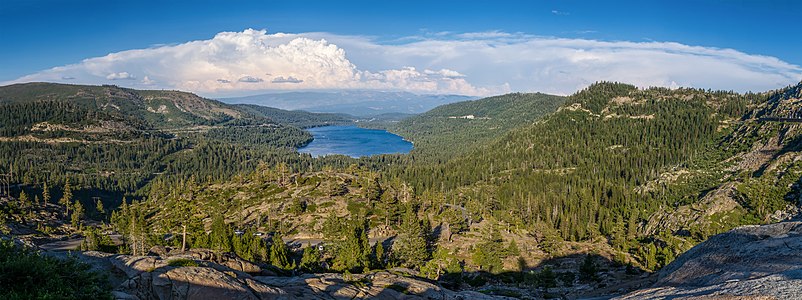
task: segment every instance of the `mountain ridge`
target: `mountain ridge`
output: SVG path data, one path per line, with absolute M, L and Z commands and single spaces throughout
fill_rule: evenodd
M 389 130 L 406 138 L 416 143 L 416 147 L 413 151 L 413 155 L 426 156 L 440 156 L 434 153 L 445 153 L 452 155 L 486 143 L 514 128 L 533 123 L 541 118 L 557 110 L 565 101 L 565 97 L 536 93 L 512 93 L 503 95 L 452 103 L 439 106 L 425 113 L 407 118 L 389 126 Z M 462 147 L 452 147 L 459 144 Z
M 220 98 L 223 102 L 235 104 L 253 104 L 289 110 L 305 110 L 313 112 L 332 113 L 344 113 L 355 116 L 364 117 L 389 113 L 400 113 L 415 114 L 424 112 L 437 106 L 443 104 L 474 99 L 474 97 L 455 95 L 419 95 L 407 92 L 393 92 L 366 90 L 349 91 L 335 92 L 293 92 L 271 93 L 249 96 L 229 98 Z
M 209 248 L 272 265 L 283 272 L 308 271 L 362 272 L 399 266 L 416 269 L 419 275 L 456 289 L 532 297 L 608 295 L 641 287 L 649 281 L 648 273 L 670 266 L 683 252 L 717 234 L 742 225 L 772 223 L 797 214 L 802 192 L 802 127 L 797 123 L 765 121 L 757 115 L 773 115 L 802 108 L 798 95 L 802 84 L 758 95 L 696 89 L 639 88 L 626 84 L 602 81 L 566 98 L 541 94 L 512 94 L 447 105 L 395 124 L 394 132 L 421 133 L 415 143 L 421 151 L 406 155 L 387 155 L 357 159 L 336 156 L 316 160 L 284 147 L 299 140 L 275 143 L 277 148 L 259 146 L 268 141 L 277 142 L 283 135 L 267 138 L 269 132 L 251 131 L 229 120 L 231 128 L 215 128 L 206 133 L 182 133 L 167 155 L 146 171 L 172 175 L 157 175 L 146 185 L 127 189 L 134 201 L 126 202 L 108 219 L 134 254 L 146 254 L 150 246 L 180 247 L 179 232 L 186 229 L 189 249 Z M 81 169 L 54 169 L 51 174 L 67 173 L 60 179 L 35 177 L 18 185 L 33 195 L 39 195 L 44 179 L 63 187 L 68 178 L 82 192 L 89 186 L 109 187 L 82 178 L 107 164 L 87 160 Z M 341 116 L 287 112 L 287 122 L 335 121 Z M 265 118 L 278 111 L 251 107 L 243 112 Z M 454 138 L 454 131 L 467 136 L 484 132 L 483 141 Z M 45 156 L 31 152 L 14 160 Z M 128 170 L 123 159 L 117 171 Z M 429 133 L 413 126 L 434 128 Z M 9 204 L 15 216 L 21 211 Z

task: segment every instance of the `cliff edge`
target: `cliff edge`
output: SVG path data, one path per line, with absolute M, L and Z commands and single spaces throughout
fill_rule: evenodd
M 769 225 L 755 226 L 745 226 L 714 236 L 686 252 L 659 272 L 657 282 L 650 288 L 639 290 L 616 299 L 739 299 L 802 299 L 802 222 L 783 222 Z

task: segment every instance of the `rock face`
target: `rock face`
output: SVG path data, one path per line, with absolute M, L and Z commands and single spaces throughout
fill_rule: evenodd
M 262 271 L 256 264 L 230 254 L 218 254 L 203 249 L 181 254 L 169 253 L 170 257 L 146 256 L 110 255 L 103 256 L 91 255 L 96 259 L 100 258 L 107 259 L 114 268 L 128 277 L 114 291 L 115 299 L 157 299 L 161 300 L 196 299 L 365 299 L 492 299 L 491 296 L 469 291 L 455 292 L 426 281 L 385 271 L 345 276 L 341 274 L 308 274 L 290 277 L 268 276 L 251 276 Z M 170 266 L 169 261 L 180 258 L 194 260 L 198 266 L 186 266 L 182 267 Z
M 759 226 L 744 226 L 722 234 L 717 235 L 689 250 L 660 271 L 658 280 L 652 288 L 636 291 L 618 299 L 675 299 L 694 298 L 717 299 L 802 299 L 802 222 L 784 222 L 775 224 Z
M 190 259 L 208 261 L 218 264 L 237 271 L 249 273 L 260 273 L 263 269 L 254 263 L 241 258 L 231 253 L 217 253 L 211 250 L 205 249 L 193 249 L 182 255 L 176 255 L 179 257 L 185 257 Z
M 181 267 L 175 268 L 171 267 L 152 272 L 143 272 L 133 277 L 119 286 L 116 290 L 118 296 L 125 295 L 134 296 L 127 298 L 151 299 L 260 299 L 247 284 L 228 274 L 208 267 Z M 269 287 L 262 290 L 270 292 Z M 282 294 L 276 291 L 275 295 Z
M 347 279 L 341 274 L 311 274 L 295 277 L 256 277 L 257 280 L 270 286 L 280 287 L 286 294 L 288 298 L 297 299 L 498 299 L 481 293 L 469 291 L 454 292 L 428 282 L 383 271 L 373 273 L 352 275 Z

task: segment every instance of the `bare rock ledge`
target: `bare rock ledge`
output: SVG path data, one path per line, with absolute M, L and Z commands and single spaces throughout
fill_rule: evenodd
M 661 270 L 657 282 L 650 288 L 639 290 L 616 299 L 802 299 L 802 222 L 783 222 L 761 226 L 745 226 L 714 236 L 681 255 L 673 262 Z

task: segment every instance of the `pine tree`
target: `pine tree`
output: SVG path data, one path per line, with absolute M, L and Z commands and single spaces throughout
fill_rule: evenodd
M 386 265 L 385 260 L 385 250 L 382 241 L 380 240 L 381 241 L 377 241 L 374 252 L 374 256 L 375 260 L 374 262 L 376 270 L 377 269 L 384 269 Z
M 213 219 L 211 228 L 210 239 L 211 245 L 213 249 L 220 251 L 228 252 L 232 250 L 231 237 L 233 234 L 231 231 L 229 226 L 225 223 L 223 215 L 219 212 Z
M 45 181 L 43 185 L 42 200 L 42 204 L 45 208 L 47 206 L 51 199 L 50 198 L 50 194 L 49 187 L 47 181 Z
M 148 224 L 145 218 L 145 213 L 146 212 L 142 211 L 141 204 L 137 202 L 138 203 L 132 203 L 130 210 L 131 212 L 131 222 L 132 230 L 130 231 L 131 239 L 133 242 L 132 248 L 134 249 L 134 255 L 141 254 L 139 255 L 144 255 L 147 244 L 146 238 L 149 231 Z
M 142 210 L 141 205 L 134 201 L 131 205 L 127 205 L 127 201 L 123 197 L 123 203 L 120 208 L 119 212 L 112 212 L 112 216 L 111 220 L 114 227 L 122 236 L 125 243 L 130 246 L 130 249 L 133 255 L 140 255 L 144 253 L 146 246 L 146 238 L 149 230 L 145 218 L 145 214 Z
M 598 274 L 597 276 L 598 268 L 596 265 L 592 256 L 590 255 L 586 255 L 585 258 L 579 268 L 579 276 L 580 280 L 587 282 L 593 280 L 598 280 Z
M 183 195 L 176 200 L 176 204 L 174 209 L 176 214 L 179 218 L 178 222 L 180 223 L 181 228 L 182 232 L 181 249 L 182 252 L 186 251 L 187 247 L 187 229 L 189 225 L 193 220 L 194 215 L 193 206 L 195 192 L 194 189 L 194 177 L 188 185 L 187 189 L 189 190 L 187 194 Z
M 319 267 L 320 253 L 316 246 L 310 244 L 304 249 L 300 265 L 300 268 L 307 272 L 314 272 L 318 271 Z
M 279 268 L 284 269 L 288 269 L 292 266 L 289 261 L 289 251 L 287 246 L 284 242 L 280 234 L 277 233 L 272 236 L 272 243 L 270 249 L 270 256 L 271 264 Z
M 103 203 L 101 199 L 97 199 L 96 206 L 96 210 L 101 217 L 101 218 L 105 218 L 105 211 Z
M 71 188 L 69 180 L 67 180 L 64 187 L 63 197 L 59 200 L 59 204 L 63 205 L 64 206 L 66 210 L 66 214 L 69 215 L 70 209 L 71 204 L 72 206 L 72 197 L 73 197 Z
M 30 200 L 27 194 L 23 191 L 21 191 L 19 197 L 20 207 L 23 208 L 28 208 L 30 205 Z
M 408 267 L 419 266 L 429 258 L 427 246 L 427 240 L 424 229 L 421 223 L 417 217 L 416 209 L 410 204 L 403 219 L 397 236 L 392 249 L 393 254 L 396 259 L 400 260 L 403 265 Z
M 436 251 L 433 251 L 432 258 L 423 265 L 420 270 L 422 275 L 430 279 L 436 280 L 445 273 L 457 274 L 461 274 L 463 270 L 458 259 L 445 248 L 441 247 L 437 247 Z
M 556 274 L 553 271 L 550 266 L 546 266 L 539 272 L 537 278 L 538 286 L 548 289 L 549 288 L 553 288 L 557 286 Z
M 128 205 L 126 197 L 124 196 L 121 200 L 120 208 L 122 212 L 123 211 L 127 212 Z
M 520 251 L 515 240 L 513 238 L 510 243 L 507 249 L 506 254 L 509 256 L 518 256 L 520 255 Z
M 129 240 L 128 232 L 130 228 L 129 224 L 130 218 L 127 202 L 123 196 L 121 205 L 117 211 L 112 211 L 110 220 L 112 225 L 117 232 L 121 234 L 124 243 L 128 244 Z
M 369 202 L 376 201 L 380 199 L 383 192 L 381 185 L 378 178 L 374 178 L 371 183 L 367 186 L 366 190 L 365 195 Z
M 367 234 L 367 224 L 365 219 L 361 216 L 350 222 L 343 228 L 345 231 L 345 236 L 343 240 L 336 243 L 336 256 L 332 264 L 332 269 L 339 271 L 349 271 L 360 272 L 369 267 L 371 250 Z
M 503 259 L 509 256 L 518 256 L 513 253 L 509 253 L 517 249 L 517 245 L 511 243 L 509 247 L 504 247 L 503 240 L 499 231 L 494 226 L 488 234 L 485 234 L 485 238 L 483 242 L 475 246 L 473 256 L 473 262 L 478 265 L 483 269 L 487 271 L 496 273 L 503 270 Z M 515 249 L 510 249 L 514 247 Z
M 83 206 L 80 201 L 76 201 L 73 206 L 75 207 L 71 216 L 71 223 L 74 229 L 75 228 L 80 228 L 82 222 L 80 221 L 83 219 L 84 215 L 84 210 Z

